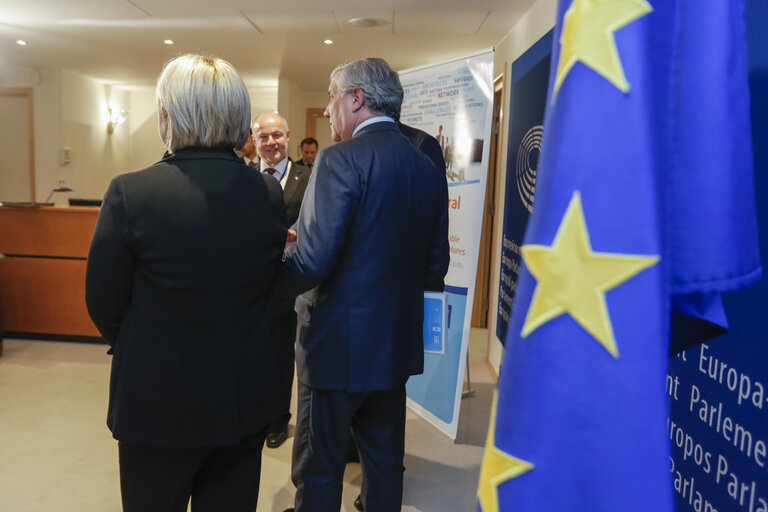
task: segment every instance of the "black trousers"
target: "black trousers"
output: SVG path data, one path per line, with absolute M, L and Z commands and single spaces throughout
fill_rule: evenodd
M 342 391 L 312 389 L 299 382 L 297 424 L 293 447 L 292 480 L 296 487 L 295 512 L 336 512 L 340 511 L 346 454 L 351 430 L 359 449 L 363 476 L 361 495 L 366 512 L 400 512 L 402 503 L 406 384 L 389 390 L 353 393 Z
M 222 447 L 190 448 L 171 448 L 119 443 L 119 457 L 123 512 L 186 512 L 188 503 L 192 499 L 192 512 L 254 512 L 257 504 L 261 469 L 261 456 L 267 428 L 260 432 L 245 438 L 238 445 Z
M 282 308 L 274 313 L 272 317 L 273 336 L 280 347 L 280 353 L 279 360 L 275 361 L 279 380 L 274 392 L 280 403 L 284 405 L 283 414 L 278 421 L 270 425 L 269 431 L 275 434 L 286 429 L 291 417 L 290 404 L 295 367 L 295 344 L 297 329 L 297 316 L 291 303 L 289 309 Z

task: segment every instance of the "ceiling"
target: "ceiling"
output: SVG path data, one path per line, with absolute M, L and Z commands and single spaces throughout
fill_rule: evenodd
M 165 61 L 179 54 L 189 52 L 212 54 L 226 59 L 234 64 L 250 87 L 276 87 L 278 78 L 288 78 L 305 91 L 323 91 L 327 86 L 327 75 L 336 65 L 348 59 L 372 56 L 384 57 L 394 69 L 404 69 L 442 60 L 492 46 L 498 42 L 536 0 L 444 0 L 46 0 L 0 0 L 0 68 L 55 67 L 119 86 L 152 86 Z M 378 26 L 363 29 L 347 23 L 351 18 L 370 18 L 380 21 Z M 334 45 L 323 44 L 324 39 L 333 39 Z M 174 45 L 163 44 L 166 39 L 174 40 Z M 17 45 L 16 40 L 26 41 L 26 46 Z

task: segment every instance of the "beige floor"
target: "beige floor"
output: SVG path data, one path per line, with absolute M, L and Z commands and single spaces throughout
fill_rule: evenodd
M 116 444 L 105 425 L 109 357 L 103 345 L 6 339 L 0 363 L 0 512 L 119 512 L 120 502 Z M 470 369 L 475 396 L 463 400 L 456 444 L 409 410 L 407 414 L 404 512 L 476 511 L 474 497 L 489 415 L 493 381 L 485 362 L 487 330 L 473 329 L 470 340 Z M 292 504 L 294 490 L 289 477 L 291 438 L 282 447 L 264 450 L 261 493 L 257 512 L 281 512 Z M 346 473 L 342 511 L 354 511 L 352 503 L 360 488 L 361 477 L 359 464 L 348 464 Z

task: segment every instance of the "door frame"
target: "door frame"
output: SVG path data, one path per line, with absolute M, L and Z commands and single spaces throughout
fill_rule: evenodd
M 496 198 L 498 187 L 498 178 L 501 172 L 500 167 L 502 142 L 501 137 L 502 133 L 501 124 L 504 96 L 503 81 L 503 73 L 494 79 L 494 85 L 492 125 L 487 179 L 483 210 L 483 218 L 481 230 L 481 237 L 475 283 L 475 294 L 473 302 L 471 327 L 488 328 L 489 324 L 491 297 L 491 281 L 496 258 L 493 250 L 495 246 L 496 216 L 496 205 L 500 199 Z
M 494 80 L 494 98 L 499 95 L 498 127 L 495 136 L 497 141 L 495 163 L 495 173 L 493 185 L 494 189 L 494 203 L 493 207 L 494 215 L 490 244 L 490 265 L 488 299 L 490 304 L 494 294 L 498 291 L 498 286 L 490 287 L 490 281 L 493 277 L 495 269 L 499 268 L 499 262 L 502 252 L 493 250 L 500 245 L 497 234 L 499 230 L 497 225 L 498 217 L 496 213 L 497 206 L 503 202 L 504 198 L 498 196 L 505 193 L 501 186 L 501 180 L 506 172 L 507 162 L 502 159 L 504 149 L 506 145 L 502 136 L 504 132 L 504 126 L 508 123 L 505 119 L 505 103 L 506 99 L 505 74 L 507 67 L 506 62 L 503 71 Z M 488 357 L 491 341 L 494 337 L 491 331 L 489 321 L 486 354 L 486 364 L 495 380 L 498 380 L 498 375 Z M 490 316 L 491 308 L 489 307 L 487 314 Z

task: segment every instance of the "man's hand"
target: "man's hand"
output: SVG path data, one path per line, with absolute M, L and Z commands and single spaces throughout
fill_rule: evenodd
M 297 232 L 294 230 L 289 228 L 287 231 L 286 240 L 285 247 L 284 245 L 284 250 L 287 250 L 289 246 L 295 243 L 297 238 Z

